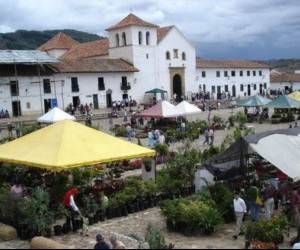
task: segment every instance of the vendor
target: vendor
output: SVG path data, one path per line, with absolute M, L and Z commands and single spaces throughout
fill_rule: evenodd
M 19 182 L 17 180 L 16 184 L 11 187 L 10 192 L 13 196 L 19 198 L 23 196 L 23 190 Z
M 78 194 L 79 192 L 77 188 L 72 188 L 71 190 L 67 191 L 63 198 L 62 203 L 66 208 L 66 209 L 70 211 L 70 215 L 67 215 L 67 224 L 70 225 L 70 226 L 73 231 L 77 231 L 76 230 L 74 227 L 75 216 L 78 214 L 80 214 L 80 212 L 74 200 L 74 196 Z

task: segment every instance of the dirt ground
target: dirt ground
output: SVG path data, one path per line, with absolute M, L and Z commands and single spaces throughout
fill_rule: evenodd
M 180 249 L 188 248 L 189 249 L 239 249 L 244 248 L 244 237 L 240 236 L 237 240 L 233 240 L 232 237 L 234 230 L 234 224 L 226 224 L 211 236 L 206 236 L 200 235 L 192 237 L 186 237 L 180 234 L 175 233 L 171 233 L 166 230 L 165 221 L 158 208 L 152 208 L 138 213 L 132 214 L 127 217 L 118 218 L 99 223 L 89 227 L 89 237 L 81 236 L 77 233 L 72 233 L 62 236 L 53 236 L 52 239 L 68 245 L 74 249 L 88 249 L 93 248 L 95 241 L 95 234 L 102 233 L 107 240 L 109 235 L 112 232 L 116 233 L 119 239 L 130 249 L 134 249 L 139 247 L 139 242 L 129 236 L 132 234 L 138 235 L 142 239 L 144 235 L 149 222 L 161 229 L 165 235 L 166 241 L 175 244 L 175 248 Z M 262 124 L 255 123 L 246 125 L 253 128 L 256 133 L 260 132 L 278 129 L 284 129 L 288 128 L 290 124 L 281 124 L 273 125 L 267 121 Z M 0 249 L 29 249 L 29 242 L 25 241 L 17 240 L 6 242 L 0 240 Z M 243 111 L 243 109 L 236 109 L 233 111 L 230 109 L 220 109 L 212 112 L 212 116 L 217 115 L 227 120 L 230 115 L 239 111 Z M 215 137 L 215 145 L 220 145 L 226 135 L 232 133 L 234 129 L 228 130 L 217 131 Z M 100 130 L 111 134 L 109 127 L 108 120 L 93 121 L 93 125 L 99 126 Z M 278 246 L 283 249 L 290 249 L 289 243 L 291 238 L 295 236 L 296 232 L 295 228 L 291 228 L 291 232 L 289 237 L 285 236 L 284 243 Z M 192 143 L 192 147 L 202 150 L 209 146 L 203 145 L 204 139 L 202 137 Z M 196 116 L 193 116 L 192 119 L 206 120 L 209 112 L 204 112 Z M 140 170 L 128 172 L 126 176 L 141 174 Z M 122 118 L 115 118 L 113 124 L 122 123 Z M 172 145 L 173 150 L 180 147 L 181 143 L 176 143 Z M 0 136 L 2 137 L 6 136 L 6 131 L 1 131 Z M 145 138 L 141 143 L 145 146 L 148 144 Z M 132 143 L 138 143 L 135 138 Z M 20 119 L 28 119 L 28 117 L 24 117 Z M 12 122 L 17 120 L 13 117 Z

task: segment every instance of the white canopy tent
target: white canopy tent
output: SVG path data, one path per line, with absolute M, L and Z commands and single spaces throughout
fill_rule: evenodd
M 180 102 L 180 103 L 176 105 L 176 108 L 185 115 L 196 114 L 201 113 L 202 111 L 202 110 L 186 101 L 184 101 Z
M 64 120 L 76 120 L 74 116 L 72 116 L 67 113 L 56 107 L 55 107 L 45 114 L 37 119 L 38 122 L 43 123 L 47 123 L 49 124 Z
M 163 118 L 171 118 L 180 116 L 184 115 L 184 113 L 180 111 L 173 105 L 167 101 L 159 101 L 157 104 L 145 110 L 138 114 L 138 116 L 143 117 Z
M 300 150 L 300 128 L 292 128 L 294 129 L 278 130 L 265 132 L 248 136 L 241 138 L 230 147 L 222 153 L 204 163 L 206 167 L 214 172 L 216 170 L 224 172 L 234 167 L 246 168 L 247 157 L 251 154 L 256 153 L 272 164 L 295 181 L 300 181 L 300 160 L 299 156 Z
M 256 143 L 250 143 L 250 147 L 262 157 L 267 160 L 287 175 L 295 181 L 300 180 L 300 160 L 299 156 L 300 150 L 300 134 L 296 135 L 298 136 L 279 134 L 274 134 L 274 135 L 263 138 Z

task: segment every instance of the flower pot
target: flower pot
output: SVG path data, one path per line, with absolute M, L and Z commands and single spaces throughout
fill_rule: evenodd
M 126 203 L 127 210 L 129 214 L 135 213 L 135 208 L 133 204 L 132 203 L 128 203 L 127 205 Z
M 19 233 L 19 238 L 24 241 L 27 240 L 29 240 L 30 236 L 29 231 L 28 229 L 21 229 Z
M 174 226 L 173 220 L 166 220 L 166 226 L 168 231 L 173 232 L 174 232 L 175 229 Z
M 94 224 L 97 224 L 99 221 L 99 217 L 97 213 L 96 214 L 95 213 L 93 217 L 94 221 Z
M 214 227 L 208 227 L 210 228 L 205 228 L 204 230 L 204 234 L 207 235 L 211 235 L 214 231 Z
M 63 229 L 61 225 L 58 225 L 54 226 L 54 234 L 57 236 L 61 235 L 63 233 Z
M 126 216 L 124 217 L 128 216 L 128 211 L 126 206 L 123 206 L 122 209 L 122 216 Z
M 184 228 L 183 234 L 188 237 L 195 236 L 196 231 L 195 230 L 194 228 L 188 226 Z
M 63 234 L 66 234 L 70 232 L 71 230 L 71 228 L 69 224 L 68 223 L 64 223 L 66 224 L 63 224 L 62 230 Z
M 94 223 L 94 217 L 92 216 L 88 216 L 89 224 L 89 225 L 93 225 Z
M 115 211 L 115 215 L 117 218 L 122 217 L 122 207 L 118 207 L 114 209 Z
M 46 237 L 47 238 L 51 238 L 52 234 L 51 228 L 47 228 L 43 234 L 42 232 L 42 236 Z

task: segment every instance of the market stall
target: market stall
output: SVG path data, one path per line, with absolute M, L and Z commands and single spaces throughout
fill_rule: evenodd
M 300 164 L 299 154 L 300 150 L 300 128 L 292 128 L 294 129 L 278 130 L 265 132 L 247 136 L 241 138 L 225 151 L 212 159 L 208 160 L 205 164 L 206 167 L 216 174 L 224 173 L 233 168 L 239 169 L 239 173 L 245 176 L 250 172 L 247 168 L 250 161 L 251 155 L 255 154 L 261 156 L 266 161 L 284 173 L 294 181 L 300 181 L 300 168 L 298 167 Z
M 0 146 L 0 161 L 41 168 L 54 172 L 58 172 L 64 170 L 84 166 L 89 166 L 101 163 L 105 163 L 135 158 L 152 157 L 156 155 L 155 151 L 142 147 L 114 137 L 83 125 L 73 121 L 65 120 L 51 125 L 25 136 L 6 144 Z

